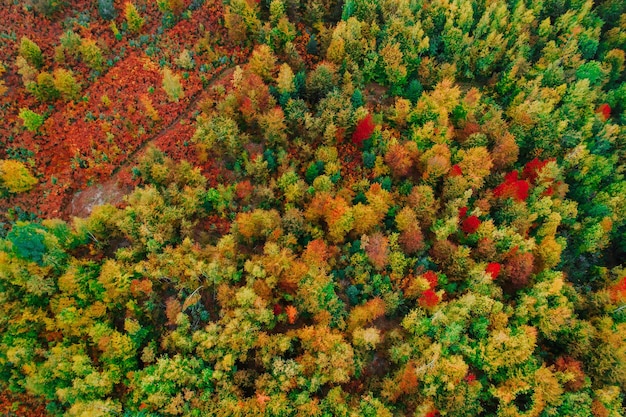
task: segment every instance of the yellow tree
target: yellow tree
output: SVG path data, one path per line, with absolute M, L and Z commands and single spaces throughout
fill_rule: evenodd
M 126 2 L 125 7 L 125 16 L 126 22 L 130 31 L 134 33 L 138 33 L 142 28 L 145 22 L 145 20 L 139 13 L 135 5 L 130 2 Z
M 40 48 L 37 44 L 26 37 L 22 37 L 20 42 L 19 51 L 19 55 L 26 59 L 29 64 L 37 68 L 41 68 L 44 62 L 44 58 Z
M 266 81 L 270 81 L 272 78 L 272 73 L 275 67 L 276 59 L 268 45 L 263 44 L 256 47 L 253 52 L 248 65 L 252 72 L 258 75 Z
M 62 97 L 66 100 L 74 100 L 78 98 L 81 90 L 81 86 L 75 78 L 72 71 L 63 69 L 58 67 L 54 72 L 54 87 L 60 92 Z
M 162 70 L 163 77 L 162 86 L 165 91 L 167 95 L 169 100 L 173 102 L 178 102 L 180 98 L 184 98 L 184 93 L 182 85 L 180 81 L 180 75 L 173 73 L 170 68 L 166 67 Z
M 30 172 L 26 166 L 22 162 L 14 160 L 0 160 L 0 187 L 5 190 L 11 193 L 19 193 L 29 191 L 38 181 Z

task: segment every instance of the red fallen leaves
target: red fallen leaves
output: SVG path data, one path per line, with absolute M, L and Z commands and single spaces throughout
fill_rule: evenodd
M 530 183 L 526 180 L 520 180 L 517 171 L 512 171 L 505 176 L 505 181 L 494 189 L 494 195 L 499 198 L 513 198 L 517 201 L 525 201 L 528 197 L 529 193 Z
M 603 117 L 604 121 L 608 120 L 610 117 L 612 109 L 611 108 L 607 103 L 603 103 L 596 109 L 596 113 L 600 114 Z
M 501 266 L 499 263 L 489 263 L 487 267 L 486 268 L 486 273 L 490 274 L 492 278 L 492 279 L 496 279 L 499 275 L 500 274 Z
M 453 165 L 449 172 L 449 176 L 452 177 L 462 176 L 463 174 L 462 170 L 459 165 L 455 164 L 456 165 Z
M 472 373 L 467 373 L 469 374 L 465 377 L 465 381 L 469 384 L 470 384 L 475 381 L 476 381 L 476 376 Z
M 352 136 L 352 142 L 358 146 L 361 146 L 364 141 L 370 138 L 375 128 L 372 115 L 370 113 L 366 116 L 357 123 L 356 128 Z
M 461 229 L 467 234 L 471 234 L 476 232 L 481 223 L 481 221 L 476 216 L 472 215 L 463 220 L 462 224 L 461 225 Z

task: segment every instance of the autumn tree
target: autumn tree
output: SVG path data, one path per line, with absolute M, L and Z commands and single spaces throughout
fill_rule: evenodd
M 337 80 L 337 70 L 334 64 L 327 62 L 322 62 L 315 67 L 315 69 L 308 74 L 306 80 L 306 85 L 307 93 L 312 101 L 317 101 L 322 98 L 336 86 Z
M 176 59 L 176 63 L 180 68 L 189 70 L 194 68 L 195 63 L 194 62 L 191 55 L 190 51 L 186 49 L 184 49 Z
M 82 61 L 91 69 L 101 71 L 103 67 L 104 61 L 101 49 L 97 45 L 95 40 L 91 39 L 83 39 L 78 49 L 81 56 Z
M 363 142 L 371 137 L 375 129 L 375 124 L 374 124 L 372 115 L 368 113 L 365 117 L 358 121 L 352 136 L 352 142 L 358 146 L 361 146 Z
M 135 33 L 140 32 L 143 27 L 145 23 L 145 19 L 140 15 L 136 7 L 132 2 L 129 1 L 125 3 L 124 10 L 126 23 L 130 32 Z
M 37 44 L 26 37 L 22 37 L 20 42 L 19 49 L 19 55 L 23 57 L 28 63 L 38 69 L 42 67 L 44 63 L 44 58 L 40 48 Z
M 98 10 L 99 14 L 102 18 L 106 20 L 110 20 L 114 19 L 117 15 L 117 11 L 115 8 L 113 0 L 98 0 Z
M 276 60 L 269 46 L 264 44 L 258 46 L 253 50 L 252 55 L 248 63 L 250 71 L 260 76 L 263 80 L 268 81 L 272 79 Z
M 58 99 L 61 95 L 55 83 L 54 75 L 44 71 L 37 75 L 36 80 L 26 82 L 26 89 L 36 97 L 39 101 L 48 102 Z
M 33 132 L 37 132 L 39 128 L 44 123 L 44 117 L 41 115 L 28 109 L 22 108 L 24 109 L 20 109 L 19 117 L 23 120 L 24 125 L 29 131 Z
M 5 82 L 2 78 L 5 72 L 6 72 L 6 68 L 3 63 L 0 63 L 0 97 L 4 95 L 8 90 L 8 89 L 6 86 Z
M 168 97 L 171 102 L 177 102 L 185 96 L 180 78 L 180 75 L 173 73 L 169 67 L 164 67 L 162 71 L 163 80 L 162 81 L 162 86 Z
M 22 162 L 14 160 L 0 160 L 0 187 L 4 190 L 10 193 L 22 193 L 30 190 L 38 181 L 30 172 L 26 166 Z
M 247 39 L 254 39 L 257 35 L 261 27 L 261 23 L 257 15 L 258 9 L 255 3 L 250 3 L 245 0 L 232 0 L 225 9 L 224 18 L 225 26 L 228 30 L 229 35 L 232 40 L 238 42 L 243 42 Z

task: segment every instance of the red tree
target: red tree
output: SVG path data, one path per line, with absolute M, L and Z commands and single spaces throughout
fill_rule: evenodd
M 428 308 L 433 307 L 438 304 L 440 300 L 438 295 L 431 289 L 424 291 L 418 301 L 421 306 L 424 307 Z
M 449 175 L 451 177 L 462 176 L 463 174 L 462 170 L 458 164 L 454 164 L 450 170 Z
M 472 215 L 465 219 L 462 223 L 461 227 L 463 231 L 467 234 L 471 234 L 476 232 L 481 223 L 481 221 L 476 216 Z
M 496 279 L 499 275 L 500 273 L 501 265 L 498 263 L 489 263 L 487 267 L 486 268 L 486 272 L 491 275 L 492 279 Z
M 366 116 L 357 123 L 356 128 L 352 136 L 352 142 L 358 146 L 361 146 L 362 142 L 370 138 L 375 128 L 372 115 L 370 113 Z
M 522 172 L 522 178 L 528 180 L 532 183 L 535 184 L 539 173 L 543 167 L 545 167 L 548 163 L 554 159 L 549 159 L 542 161 L 536 158 L 526 164 Z
M 507 198 L 511 197 L 518 201 L 523 201 L 527 199 L 529 194 L 530 183 L 526 180 L 519 180 L 517 171 L 512 171 L 505 176 L 505 181 L 494 189 L 494 196 L 501 198 Z
M 437 286 L 438 282 L 438 277 L 436 273 L 432 271 L 427 271 L 421 276 L 429 282 L 431 290 L 435 288 Z
M 600 105 L 596 111 L 596 113 L 597 113 L 601 114 L 605 122 L 610 117 L 612 109 L 611 108 L 607 103 L 604 103 Z

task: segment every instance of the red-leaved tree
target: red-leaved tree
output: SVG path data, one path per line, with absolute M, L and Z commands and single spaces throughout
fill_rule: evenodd
M 375 128 L 372 115 L 370 113 L 366 116 L 357 123 L 356 128 L 352 136 L 352 142 L 358 146 L 361 146 L 364 141 L 370 138 Z

